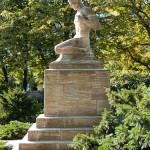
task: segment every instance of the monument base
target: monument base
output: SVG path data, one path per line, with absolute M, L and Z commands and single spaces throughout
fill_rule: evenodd
M 109 71 L 104 69 L 47 69 L 45 72 L 45 91 L 44 98 L 45 96 L 44 107 L 44 115 L 47 116 L 94 116 L 101 115 L 104 109 L 108 107 L 108 103 L 106 94 L 105 90 L 109 87 Z
M 82 134 L 89 133 L 94 133 L 93 126 L 98 124 L 100 121 L 100 116 L 79 116 L 51 117 L 45 117 L 44 114 L 42 114 L 37 117 L 36 124 L 33 124 L 31 128 L 28 131 L 28 133 L 24 138 L 19 144 L 19 150 L 73 150 L 67 146 L 72 140 L 75 135 L 75 134 L 80 133 L 84 133 Z
M 86 69 L 90 68 L 89 69 L 93 68 L 96 69 L 103 68 L 103 63 L 97 60 L 92 52 L 93 51 L 89 51 L 88 53 L 75 55 L 61 54 L 58 58 L 58 59 L 54 61 L 51 64 L 50 62 L 49 68 L 52 69 L 71 69 L 75 68 L 73 69 L 79 68 Z
M 28 130 L 28 134 L 25 137 L 19 144 L 19 150 L 71 150 L 71 148 L 68 148 L 68 144 L 72 141 L 73 137 L 78 133 L 94 133 L 93 126 L 98 125 L 101 119 L 101 115 L 105 108 L 109 108 L 109 106 L 106 95 L 105 90 L 109 85 L 109 71 L 104 69 L 84 69 L 49 69 L 45 70 L 45 77 L 44 82 L 45 80 L 44 97 L 44 114 L 37 116 L 36 123 Z

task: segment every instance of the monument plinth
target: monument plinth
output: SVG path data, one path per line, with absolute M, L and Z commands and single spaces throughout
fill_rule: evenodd
M 50 64 L 50 69 L 45 70 L 44 79 L 45 86 L 44 91 L 44 114 L 39 115 L 36 120 L 36 124 L 35 124 L 29 129 L 28 133 L 22 142 L 20 142 L 19 147 L 20 150 L 72 150 L 66 146 L 70 143 L 75 134 L 80 133 L 93 133 L 93 126 L 98 125 L 100 121 L 101 115 L 105 108 L 109 108 L 107 97 L 105 91 L 105 89 L 109 87 L 109 82 L 110 78 L 109 73 L 110 73 L 107 69 L 103 69 L 101 64 L 93 56 L 89 62 L 85 61 L 89 56 L 85 55 L 81 57 L 82 56 L 65 55 L 65 60 L 59 59 L 57 61 Z M 70 57 L 74 58 L 78 58 L 77 61 L 70 59 Z M 80 64 L 80 60 L 81 61 L 85 62 Z
M 101 115 L 101 112 L 102 114 L 104 108 L 108 106 L 108 103 L 105 91 L 105 88 L 109 87 L 109 72 L 108 70 L 91 68 L 93 69 L 87 68 L 87 69 L 74 68 L 72 69 L 49 69 L 45 71 L 45 95 L 44 112 L 45 116 L 94 116 Z
M 82 49 L 84 48 L 72 47 L 66 47 L 66 52 L 65 49 L 61 50 L 59 50 L 59 53 L 57 52 L 59 55 L 59 57 L 54 62 L 50 63 L 49 68 L 52 69 L 65 69 L 82 68 L 84 69 L 91 68 L 89 69 L 94 68 L 103 68 L 103 63 L 97 60 L 94 55 L 91 48 L 86 48 Z
M 100 29 L 100 25 L 98 20 L 96 16 L 91 9 L 84 6 L 80 0 L 69 0 L 69 2 L 74 9 L 77 10 L 77 14 L 75 16 L 75 20 L 76 34 L 74 38 L 70 39 L 59 44 L 55 46 L 55 52 L 60 55 L 57 60 L 49 64 L 49 69 L 45 70 L 44 79 L 44 114 L 39 115 L 36 120 L 36 124 L 33 125 L 29 130 L 23 141 L 19 145 L 19 150 L 72 150 L 66 145 L 71 142 L 72 138 L 78 133 L 94 133 L 93 127 L 99 124 L 101 117 L 101 115 L 105 108 L 109 108 L 107 97 L 105 91 L 105 89 L 109 87 L 110 76 L 110 72 L 106 69 L 103 68 L 103 64 L 96 59 L 92 52 L 92 49 L 90 48 L 89 33 L 90 28 Z

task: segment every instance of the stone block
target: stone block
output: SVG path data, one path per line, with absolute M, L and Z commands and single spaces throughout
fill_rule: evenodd
M 26 135 L 23 140 L 19 142 L 19 150 L 74 150 L 70 148 L 69 149 L 68 144 L 72 141 L 70 140 L 66 140 L 60 141 L 58 140 L 54 141 L 56 140 L 44 141 L 29 141 L 28 136 L 29 135 Z
M 49 69 L 45 71 L 45 79 L 44 102 L 44 114 L 40 115 L 36 120 L 36 126 L 35 124 L 29 129 L 26 140 L 22 140 L 19 144 L 19 150 L 72 150 L 66 145 L 70 143 L 75 134 L 80 133 L 94 133 L 93 127 L 99 124 L 102 112 L 104 111 L 104 108 L 109 108 L 109 105 L 106 94 L 105 89 L 109 87 L 109 71 L 102 69 L 92 69 L 88 67 L 88 69 Z M 80 68 L 85 67 L 85 64 Z M 73 64 L 70 65 L 73 66 Z
M 64 84 L 64 100 L 81 100 L 79 101 L 83 100 L 81 101 L 87 100 L 91 100 L 91 85 L 86 84 L 82 85 L 83 84 L 77 84 L 74 83 L 70 84 Z
M 88 116 L 92 116 L 96 115 L 96 101 L 82 100 L 67 101 L 67 100 L 65 101 L 61 101 L 59 105 L 60 107 L 59 106 L 59 111 L 58 116 L 83 116 L 87 115 Z
M 35 124 L 33 124 L 31 128 L 28 131 L 28 140 L 31 141 L 40 141 L 57 140 L 72 140 L 74 136 L 78 133 L 84 134 L 87 133 L 94 133 L 94 132 L 93 128 L 41 128 L 40 130 L 38 127 L 37 129 Z
M 36 119 L 36 127 L 39 128 L 73 128 L 92 127 L 99 124 L 101 117 L 99 116 L 66 116 L 50 117 L 45 117 L 44 114 L 39 115 Z
M 108 108 L 109 110 L 110 106 L 108 102 L 108 100 L 98 100 L 97 103 L 97 115 L 101 115 L 106 107 L 107 110 Z
M 100 69 L 49 69 L 45 71 L 45 76 L 46 81 L 45 82 L 45 90 L 44 115 L 48 117 L 49 116 L 65 116 L 63 115 L 70 116 L 68 115 L 77 116 L 82 116 L 84 115 L 91 116 L 99 114 L 97 111 L 97 100 L 107 100 L 105 89 L 109 87 L 109 72 L 108 70 Z

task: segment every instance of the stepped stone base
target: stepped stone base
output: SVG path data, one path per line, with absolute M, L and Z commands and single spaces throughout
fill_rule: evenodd
M 100 121 L 100 116 L 77 116 L 53 117 L 44 117 L 44 115 L 42 114 L 37 117 L 36 125 L 34 123 L 28 131 L 28 133 L 24 138 L 19 144 L 19 150 L 70 150 L 72 149 L 68 147 L 68 145 L 72 140 L 74 136 L 78 133 L 84 134 L 87 133 L 92 134 L 94 133 L 93 126 L 98 124 Z
M 109 85 L 109 71 L 105 69 L 97 68 L 93 69 L 89 68 L 86 69 L 81 67 L 82 68 L 77 68 L 69 69 L 71 68 L 59 69 L 60 68 L 54 69 L 46 69 L 44 78 L 45 76 L 44 82 L 45 80 L 44 99 L 44 114 L 39 115 L 36 120 L 36 124 L 32 125 L 24 139 L 19 143 L 19 150 L 72 150 L 67 146 L 72 140 L 74 136 L 78 133 L 83 133 L 83 134 L 87 133 L 92 134 L 94 133 L 93 127 L 99 124 L 101 117 L 100 117 L 105 108 L 109 108 L 109 106 L 105 90 Z M 95 61 L 93 66 L 98 65 Z M 62 65 L 59 63 L 57 67 Z M 65 63 L 63 62 L 63 66 Z M 84 62 L 86 65 L 88 64 Z M 80 67 L 80 65 L 77 66 Z
M 28 140 L 31 141 L 39 141 L 43 140 L 41 141 L 48 140 L 71 140 L 74 136 L 75 134 L 80 133 L 93 133 L 93 128 L 36 128 L 35 124 L 33 124 L 33 125 L 28 131 Z
M 77 128 L 87 128 L 91 127 L 91 128 L 96 125 L 99 124 L 101 117 L 99 116 L 66 116 L 50 117 L 45 117 L 44 114 L 41 114 L 37 117 L 36 122 L 36 127 L 39 128 L 74 128 L 72 127 Z
M 70 140 L 66 141 L 68 140 L 62 141 L 63 140 L 59 141 L 57 140 L 45 141 L 29 141 L 28 138 L 28 133 L 19 144 L 19 150 L 72 150 L 72 149 L 68 147 L 68 144 L 72 141 Z

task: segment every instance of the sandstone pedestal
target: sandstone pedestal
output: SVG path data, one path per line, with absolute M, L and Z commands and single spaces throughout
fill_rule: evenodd
M 109 107 L 105 90 L 109 85 L 109 70 L 103 69 L 103 65 L 95 59 L 94 55 L 90 53 L 88 54 L 83 52 L 82 54 L 74 53 L 76 54 L 63 54 L 54 62 L 50 63 L 50 69 L 45 70 L 44 81 L 45 86 L 44 91 L 44 114 L 39 115 L 36 120 L 36 124 L 31 127 L 28 132 L 24 139 L 20 142 L 19 147 L 20 150 L 72 150 L 66 145 L 70 143 L 75 134 L 80 133 L 94 133 L 93 126 L 98 125 L 100 121 L 101 115 L 105 108 Z
M 109 85 L 109 74 L 107 70 L 101 69 L 50 69 L 45 71 L 45 96 L 44 111 L 44 115 L 47 116 L 97 116 L 102 114 L 104 108 L 108 106 L 108 103 L 106 95 L 105 90 Z

